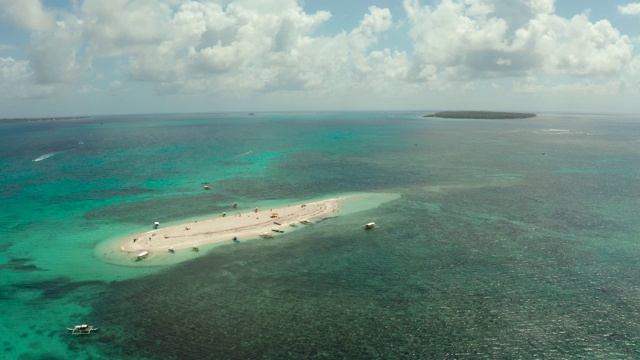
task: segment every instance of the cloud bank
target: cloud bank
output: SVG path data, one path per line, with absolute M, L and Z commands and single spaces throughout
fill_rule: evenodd
M 70 10 L 48 9 L 38 0 L 0 0 L 1 20 L 29 33 L 30 41 L 24 60 L 0 54 L 0 90 L 7 94 L 0 101 L 10 101 L 10 97 L 44 97 L 64 94 L 125 91 L 129 84 L 145 84 L 158 94 L 203 94 L 214 97 L 235 97 L 283 94 L 303 100 L 305 96 L 336 98 L 343 94 L 395 98 L 479 89 L 499 89 L 511 93 L 593 93 L 598 94 L 633 93 L 638 90 L 639 61 L 630 38 L 619 31 L 607 20 L 592 21 L 586 11 L 569 18 L 557 15 L 554 0 L 444 0 L 429 4 L 416 0 L 403 0 L 401 13 L 393 13 L 388 9 L 371 6 L 351 28 L 327 34 L 326 28 L 333 15 L 329 10 L 307 13 L 297 0 L 235 0 L 217 1 L 139 0 L 81 0 Z M 405 23 L 411 47 L 401 48 L 380 47 L 379 42 L 390 30 Z M 640 14 L 640 4 L 633 3 L 617 8 L 621 14 Z M 96 70 L 96 63 L 111 62 L 113 67 Z M 100 86 L 100 77 L 110 80 Z

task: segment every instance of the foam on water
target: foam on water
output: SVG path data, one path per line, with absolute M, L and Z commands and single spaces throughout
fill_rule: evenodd
M 54 152 L 52 153 L 48 153 L 40 156 L 32 160 L 34 162 L 36 162 L 44 160 L 56 155 L 62 152 Z

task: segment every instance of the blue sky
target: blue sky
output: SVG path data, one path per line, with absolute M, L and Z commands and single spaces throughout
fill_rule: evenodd
M 213 0 L 191 1 L 171 0 L 0 0 L 0 117 L 24 117 L 138 113 L 252 111 L 365 110 L 437 110 L 460 109 L 549 112 L 640 113 L 640 4 L 632 1 L 572 0 L 377 0 L 362 1 L 326 0 Z

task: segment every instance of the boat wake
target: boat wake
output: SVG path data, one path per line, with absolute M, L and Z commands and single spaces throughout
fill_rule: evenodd
M 49 158 L 62 152 L 63 151 L 59 151 L 59 152 L 48 153 L 40 156 L 32 160 L 34 162 L 36 162 L 44 160 Z

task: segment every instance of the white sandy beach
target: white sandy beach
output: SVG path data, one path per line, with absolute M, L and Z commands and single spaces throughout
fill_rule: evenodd
M 291 225 L 298 226 L 305 226 L 302 222 L 317 220 L 329 216 L 338 211 L 341 199 L 346 197 L 340 197 L 321 201 L 278 208 L 237 211 L 229 211 L 211 219 L 197 221 L 166 227 L 161 224 L 158 228 L 134 236 L 130 236 L 119 241 L 119 247 L 121 251 L 136 254 L 146 250 L 151 254 L 155 252 L 167 252 L 170 247 L 177 251 L 184 249 L 191 249 L 195 246 L 233 241 L 234 236 L 238 241 L 257 238 L 262 234 L 276 236 L 281 233 L 272 230 L 290 231 L 294 229 Z
M 234 237 L 239 241 L 243 241 L 260 238 L 262 233 L 277 237 L 298 229 L 302 229 L 312 223 L 324 218 L 345 215 L 374 208 L 384 203 L 398 198 L 399 194 L 371 193 L 359 193 L 346 195 L 315 201 L 293 203 L 287 206 L 273 207 L 265 207 L 246 209 L 231 208 L 225 213 L 221 213 L 212 218 L 186 222 L 178 225 L 165 226 L 161 223 L 157 228 L 144 232 L 136 233 L 103 242 L 96 249 L 96 255 L 106 262 L 122 265 L 162 266 L 188 260 L 198 255 L 193 248 L 194 246 L 206 250 L 217 244 L 232 244 Z M 147 251 L 149 256 L 141 261 L 134 261 L 138 254 Z M 169 252 L 170 247 L 175 253 Z

